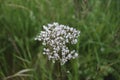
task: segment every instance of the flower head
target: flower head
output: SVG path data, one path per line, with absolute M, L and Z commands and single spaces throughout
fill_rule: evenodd
M 48 24 L 47 26 L 43 26 L 44 31 L 41 31 L 35 38 L 35 40 L 42 41 L 42 44 L 46 47 L 43 50 L 43 54 L 46 54 L 47 55 L 49 60 L 53 60 L 54 63 L 56 60 L 60 61 L 61 65 L 65 64 L 68 60 L 76 58 L 78 55 L 75 50 L 70 51 L 68 48 L 66 44 L 75 44 L 77 43 L 77 39 L 80 34 L 80 31 L 77 30 L 73 28 L 68 27 L 70 26 L 61 25 L 57 23 L 52 23 L 54 24 Z

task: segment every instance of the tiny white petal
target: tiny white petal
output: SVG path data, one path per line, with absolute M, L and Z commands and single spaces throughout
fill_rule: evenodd
M 76 52 L 74 56 L 77 57 L 78 57 L 78 54 Z

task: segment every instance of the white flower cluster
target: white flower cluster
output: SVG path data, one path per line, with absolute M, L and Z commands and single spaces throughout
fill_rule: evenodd
M 79 54 L 75 52 L 75 50 L 70 51 L 67 46 L 67 44 L 75 44 L 77 43 L 77 39 L 80 33 L 81 32 L 73 28 L 68 27 L 70 26 L 61 25 L 57 23 L 52 23 L 54 24 L 48 24 L 47 26 L 43 26 L 44 31 L 41 31 L 37 36 L 35 39 L 36 40 L 43 41 L 43 43 L 42 44 L 46 47 L 43 50 L 43 54 L 46 54 L 48 56 L 49 60 L 53 60 L 54 63 L 56 59 L 57 60 L 60 61 L 61 65 L 65 64 L 68 60 L 76 58 L 78 55 Z

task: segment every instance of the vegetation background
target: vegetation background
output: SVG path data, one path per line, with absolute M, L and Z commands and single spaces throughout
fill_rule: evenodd
M 49 23 L 55 22 L 59 22 L 61 24 L 72 26 L 77 29 L 81 31 L 81 34 L 79 38 L 79 41 L 76 46 L 71 46 L 71 48 L 75 48 L 79 53 L 79 57 L 77 59 L 73 60 L 70 61 L 63 66 L 62 67 L 62 71 L 63 77 L 61 80 L 116 80 L 120 80 L 120 0 L 0 0 L 0 80 L 60 80 L 57 76 L 58 76 L 57 67 L 52 62 L 47 60 L 46 56 L 42 55 L 42 51 L 43 45 L 42 47 L 41 42 L 34 41 L 34 36 L 35 38 L 36 34 L 42 30 L 42 25 L 46 25 Z

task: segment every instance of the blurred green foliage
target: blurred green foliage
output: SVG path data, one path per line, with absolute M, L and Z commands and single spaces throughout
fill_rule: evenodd
M 28 73 L 28 74 L 32 74 L 34 75 L 29 77 L 25 76 L 20 76 L 14 77 L 10 80 L 57 80 L 56 77 L 56 71 L 57 67 L 52 62 L 47 60 L 46 56 L 42 55 L 42 51 L 43 45 L 42 47 L 40 42 L 33 41 L 36 34 L 42 30 L 42 25 L 46 25 L 49 23 L 55 22 L 59 22 L 61 24 L 72 26 L 77 29 L 81 31 L 81 34 L 79 38 L 79 41 L 76 46 L 77 47 L 71 46 L 71 48 L 76 48 L 79 53 L 79 57 L 77 59 L 69 61 L 68 63 L 63 66 L 62 67 L 62 73 L 64 76 L 62 80 L 120 80 L 120 4 L 120 0 L 65 0 L 11 0 L 0 0 L 0 56 L 0 79 L 4 79 L 9 76 L 14 74 L 21 70 L 26 69 L 32 69 L 35 71 L 29 72 Z

